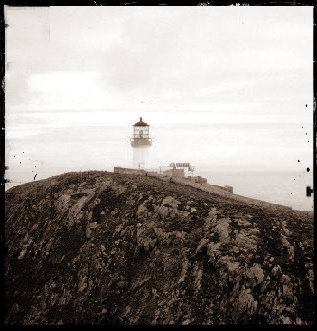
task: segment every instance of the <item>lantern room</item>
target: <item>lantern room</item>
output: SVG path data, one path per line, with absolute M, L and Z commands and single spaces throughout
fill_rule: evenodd
M 131 146 L 134 147 L 150 145 L 152 144 L 152 140 L 149 135 L 149 125 L 143 121 L 142 117 L 141 116 L 139 121 L 133 125 L 133 136 L 131 139 Z
M 133 125 L 134 129 L 134 133 L 133 137 L 136 138 L 149 138 L 149 125 L 143 121 L 141 116 L 139 121 Z

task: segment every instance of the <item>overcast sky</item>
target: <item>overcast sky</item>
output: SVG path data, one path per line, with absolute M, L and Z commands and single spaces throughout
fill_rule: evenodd
M 213 8 L 199 7 L 92 7 L 10 8 L 6 7 L 6 20 L 9 25 L 6 41 L 7 51 L 7 106 L 20 111 L 32 110 L 125 109 L 139 108 L 142 100 L 144 109 L 180 109 L 211 110 L 217 105 L 244 102 L 289 102 L 303 98 L 312 99 L 312 7 L 217 7 Z
M 188 161 L 206 167 L 212 165 L 214 169 L 229 169 L 234 166 L 240 169 L 293 170 L 312 168 L 313 58 L 313 7 L 101 7 L 5 7 L 6 31 L 6 162 L 10 168 L 12 178 L 22 169 L 29 169 L 25 162 L 40 164 L 49 173 L 50 166 L 62 170 L 109 167 L 117 164 L 128 165 L 131 154 L 127 137 L 140 115 L 151 125 L 151 131 L 157 138 L 153 146 L 156 166 L 172 161 Z

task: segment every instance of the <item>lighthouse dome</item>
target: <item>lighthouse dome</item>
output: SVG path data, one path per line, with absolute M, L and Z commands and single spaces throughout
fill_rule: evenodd
M 142 118 L 141 116 L 139 122 L 136 123 L 132 126 L 149 126 L 147 123 L 143 122 Z

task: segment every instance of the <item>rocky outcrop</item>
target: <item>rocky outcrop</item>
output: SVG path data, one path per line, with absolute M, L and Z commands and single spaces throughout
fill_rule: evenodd
M 67 173 L 66 174 L 11 188 L 6 195 L 6 241 L 8 248 L 5 267 L 6 287 L 6 324 L 183 324 L 311 324 L 313 319 L 313 220 L 307 213 L 284 210 L 279 211 L 246 204 L 229 198 L 205 192 L 195 188 L 167 182 L 152 177 L 116 174 L 104 172 Z

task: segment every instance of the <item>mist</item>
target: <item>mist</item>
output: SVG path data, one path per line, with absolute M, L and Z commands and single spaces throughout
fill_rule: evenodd
M 196 175 L 205 174 L 209 181 L 235 185 L 235 191 L 284 202 L 295 203 L 294 193 L 305 208 L 311 211 L 313 199 L 304 197 L 305 185 L 312 185 L 313 151 L 313 81 L 312 77 L 313 43 L 313 24 L 312 7 L 211 7 L 207 8 L 181 7 L 88 7 L 55 7 L 39 8 L 5 6 L 6 30 L 5 154 L 7 187 L 70 171 L 99 170 L 112 171 L 114 166 L 131 167 L 134 160 L 130 141 L 133 125 L 141 115 L 150 126 L 150 133 L 154 140 L 149 152 L 148 167 L 154 169 L 176 162 L 190 162 L 195 168 Z M 250 178 L 251 173 L 257 173 L 256 183 L 263 182 L 262 186 L 255 189 Z M 266 176 L 280 173 L 280 182 Z M 273 190 L 274 185 L 280 188 Z

